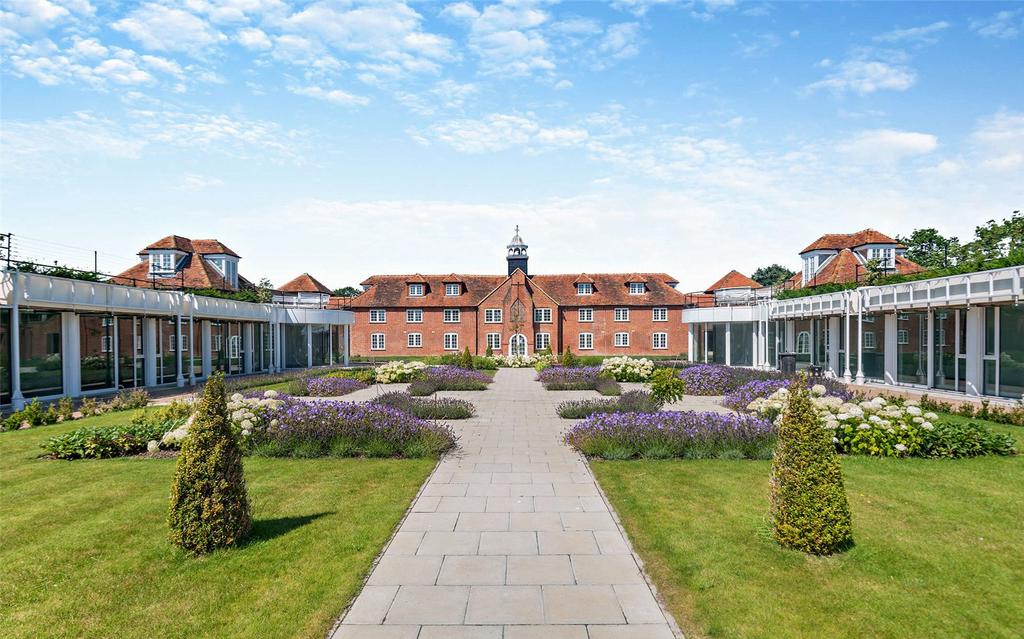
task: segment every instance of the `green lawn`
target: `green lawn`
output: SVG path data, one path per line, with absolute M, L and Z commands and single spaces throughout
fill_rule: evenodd
M 432 460 L 302 460 L 246 458 L 245 467 L 254 519 L 253 537 L 246 545 L 192 560 L 167 543 L 166 510 L 174 460 L 133 458 L 66 462 L 37 459 L 41 440 L 84 424 L 111 424 L 130 419 L 130 413 L 116 413 L 68 424 L 0 434 L 0 637 L 311 637 L 320 639 L 358 589 L 368 569 L 434 464 Z
M 688 637 L 1019 637 L 1024 619 L 1024 457 L 958 460 L 884 459 L 856 456 L 843 458 L 843 469 L 854 522 L 855 548 L 832 558 L 814 558 L 775 546 L 766 523 L 769 462 L 739 461 L 594 461 L 591 465 L 665 600 Z

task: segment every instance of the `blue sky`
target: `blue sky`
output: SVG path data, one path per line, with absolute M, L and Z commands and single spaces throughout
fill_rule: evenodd
M 21 237 L 42 258 L 46 241 L 102 251 L 101 268 L 112 272 L 130 265 L 137 249 L 166 234 L 218 238 L 243 256 L 242 274 L 279 283 L 307 270 L 333 287 L 357 283 L 372 272 L 502 272 L 504 248 L 515 224 L 521 225 L 534 272 L 667 271 L 688 291 L 702 288 L 733 267 L 745 272 L 774 261 L 797 267 L 796 252 L 823 232 L 851 232 L 869 226 L 896 235 L 925 225 L 965 237 L 987 219 L 1006 216 L 1024 202 L 1024 5 L 1017 3 L 836 3 L 642 2 L 312 2 L 291 4 L 270 0 L 119 3 L 84 0 L 4 0 L 0 5 L 0 117 L 0 227 Z

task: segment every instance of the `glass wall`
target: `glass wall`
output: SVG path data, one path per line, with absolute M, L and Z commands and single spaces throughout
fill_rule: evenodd
M 838 337 L 839 343 L 839 374 L 845 375 L 846 369 L 847 344 L 846 333 L 846 317 L 841 317 L 840 322 L 839 333 Z M 855 374 L 857 367 L 857 353 L 856 348 L 852 348 L 849 354 L 850 363 L 849 368 L 851 375 Z M 852 342 L 856 345 L 856 318 L 851 316 L 849 319 Z
M 285 367 L 290 368 L 299 368 L 306 367 L 308 362 L 307 353 L 306 325 L 284 324 L 285 334 Z
M 805 368 L 811 364 L 813 353 L 813 328 L 811 320 L 797 320 L 794 322 L 795 340 L 795 348 L 797 368 Z
M 828 339 L 828 321 L 826 318 L 814 319 L 812 323 L 814 327 L 814 358 L 813 363 L 818 366 L 826 366 L 828 359 L 827 353 Z
M 329 364 L 330 352 L 330 346 L 329 342 L 330 338 L 329 325 L 317 324 L 309 327 L 312 332 L 312 364 L 315 366 L 325 366 Z
M 227 347 L 228 337 L 226 323 L 211 321 L 210 323 L 211 345 L 210 349 L 211 367 L 211 372 L 215 372 L 219 371 L 227 373 L 228 367 Z
M 773 367 L 777 367 L 777 358 L 778 346 L 777 341 L 779 334 L 779 326 L 777 321 L 769 321 L 767 324 L 767 365 Z
M 331 345 L 333 352 L 334 364 L 342 364 L 344 360 L 344 326 L 340 325 L 332 325 L 330 328 L 332 337 L 331 340 Z
M 1020 399 L 1024 393 L 1024 305 L 999 307 L 999 396 Z
M 19 311 L 20 368 L 21 391 L 24 397 L 58 395 L 63 393 L 61 312 L 26 310 Z
M 897 382 L 906 384 L 927 385 L 927 312 L 901 312 L 896 314 L 897 323 Z
M 753 366 L 753 330 L 754 324 L 751 322 L 735 322 L 731 324 L 730 335 L 730 362 L 732 366 Z
M 84 314 L 79 316 L 80 362 L 81 390 L 86 391 L 114 388 L 115 368 L 114 317 L 110 315 Z
M 261 334 L 260 343 L 262 344 L 261 353 L 261 370 L 267 370 L 273 365 L 274 336 L 274 332 L 270 324 L 260 324 Z
M 0 309 L 0 404 L 9 404 L 11 400 L 10 337 L 10 309 Z
M 177 349 L 187 346 L 184 339 L 179 343 L 176 326 L 176 317 L 161 317 L 156 319 L 157 331 L 157 346 L 156 359 L 157 371 L 156 384 L 167 384 L 175 382 L 177 378 Z
M 722 323 L 714 323 L 709 325 L 710 327 L 707 334 L 708 342 L 708 362 L 722 364 L 726 364 L 726 324 Z
M 243 360 L 244 354 L 242 331 L 242 324 L 239 322 L 228 322 L 226 324 L 228 339 L 227 358 L 228 362 L 227 375 L 240 375 L 244 370 Z
M 141 319 L 134 317 L 117 317 L 117 356 L 119 371 L 119 387 L 124 388 L 142 387 L 144 382 L 142 335 Z
M 948 310 L 935 311 L 933 327 L 934 332 L 932 341 L 934 376 L 933 384 L 935 388 L 947 390 L 964 391 L 964 379 L 965 369 L 958 365 L 957 338 L 962 333 L 966 337 L 966 312 L 962 309 L 952 309 Z M 965 348 L 966 339 L 960 345 L 961 350 Z M 964 325 L 958 325 L 958 321 Z
M 192 375 L 196 378 L 201 378 L 203 374 L 202 358 L 203 354 L 201 321 L 190 321 L 183 324 L 183 330 L 188 337 L 188 341 L 189 351 L 184 354 L 183 363 L 187 370 L 191 366 Z
M 996 344 L 996 307 L 986 307 L 984 313 L 984 348 L 983 371 L 983 386 L 982 393 L 986 395 L 995 395 L 997 391 Z
M 863 321 L 862 347 L 863 355 L 863 372 L 866 379 L 882 381 L 884 377 L 884 359 L 885 329 L 884 314 L 863 314 Z

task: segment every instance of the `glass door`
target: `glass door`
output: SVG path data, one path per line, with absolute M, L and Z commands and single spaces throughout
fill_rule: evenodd
M 965 311 L 958 309 L 934 311 L 932 343 L 933 361 L 934 387 L 938 389 L 958 391 L 964 391 L 962 377 L 965 371 L 961 366 L 963 362 L 958 354 L 962 351 L 965 344 L 961 343 L 961 316 Z

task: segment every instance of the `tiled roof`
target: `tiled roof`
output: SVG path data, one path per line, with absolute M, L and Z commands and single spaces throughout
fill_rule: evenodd
M 848 248 L 842 250 L 836 255 L 828 260 L 808 282 L 807 286 L 816 286 L 826 284 L 843 284 L 855 282 L 863 282 L 867 274 L 867 268 L 855 252 Z M 895 256 L 895 272 L 902 275 L 920 272 L 924 269 L 919 265 L 901 256 Z M 787 281 L 787 288 L 802 288 L 802 273 L 797 273 Z
M 669 285 L 677 280 L 664 273 L 621 274 L 571 274 L 530 276 L 529 281 L 558 304 L 564 306 L 632 305 L 637 306 L 680 305 L 684 303 L 684 296 Z M 424 296 L 408 296 L 409 275 L 375 275 L 364 280 L 363 285 L 371 286 L 368 290 L 350 301 L 349 305 L 354 308 L 387 307 L 458 307 L 475 306 L 506 280 L 507 276 L 487 275 L 461 275 L 465 293 L 459 296 L 445 296 L 443 284 L 451 275 L 422 275 L 428 286 Z M 629 281 L 646 281 L 649 291 L 642 295 L 630 295 L 628 288 Z M 575 283 L 586 280 L 594 284 L 594 294 L 586 296 L 577 295 Z
M 304 273 L 276 289 L 282 292 L 305 292 L 326 294 L 330 295 L 332 291 L 322 283 L 308 273 Z
M 148 255 L 150 250 L 177 250 L 187 254 L 180 260 L 181 270 L 170 277 L 152 277 L 149 271 L 149 260 L 145 259 L 109 280 L 113 283 L 149 288 L 165 288 L 176 289 L 182 287 L 192 289 L 214 288 L 223 291 L 232 291 L 252 287 L 252 283 L 240 275 L 238 276 L 239 287 L 232 287 L 214 266 L 201 257 L 205 255 L 224 254 L 235 257 L 240 257 L 216 239 L 192 240 L 181 236 L 171 235 L 154 242 L 138 253 L 142 256 Z
M 801 254 L 816 250 L 832 250 L 851 249 L 868 244 L 894 244 L 900 248 L 906 248 L 890 237 L 878 231 L 869 228 L 854 233 L 844 234 L 827 234 L 820 237 L 800 252 Z
M 748 288 L 755 289 L 762 288 L 761 284 L 750 278 L 735 270 L 732 270 L 710 286 L 705 292 L 710 293 L 721 289 L 738 288 Z
M 139 254 L 142 255 L 147 254 L 151 250 L 176 250 L 188 253 L 197 253 L 204 255 L 225 254 L 236 258 L 240 256 L 216 239 L 203 239 L 191 240 L 182 236 L 169 235 L 145 247 Z

